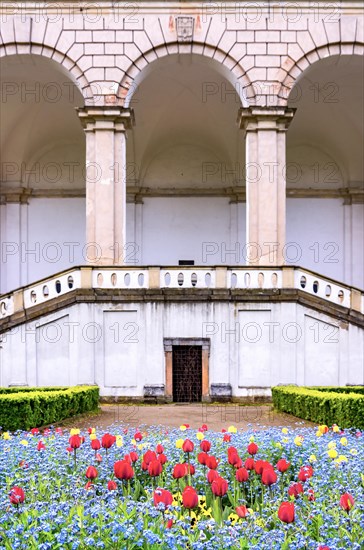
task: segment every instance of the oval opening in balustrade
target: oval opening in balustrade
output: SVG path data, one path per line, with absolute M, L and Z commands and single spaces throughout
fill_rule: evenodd
M 197 284 L 197 275 L 196 273 L 192 273 L 191 278 L 191 283 L 194 288 Z
M 258 286 L 261 288 L 263 288 L 264 282 L 264 275 L 261 271 L 258 275 Z
M 338 299 L 341 304 L 344 300 L 344 294 L 343 290 L 339 290 L 338 295 Z
M 6 313 L 7 307 L 5 302 L 1 302 L 0 308 L 0 312 L 3 316 Z
M 331 296 L 331 292 L 332 290 L 330 285 L 326 285 L 325 291 L 325 295 L 326 297 L 330 297 Z
M 316 279 L 313 283 L 313 292 L 316 293 L 318 292 L 319 288 L 319 283 Z
M 246 288 L 250 287 L 250 282 L 251 278 L 249 273 L 245 273 L 244 278 L 244 283 Z
M 61 284 L 60 280 L 57 280 L 55 283 L 55 288 L 57 293 L 59 294 L 61 291 Z
M 37 299 L 37 296 L 35 291 L 33 290 L 32 292 L 31 290 L 30 297 L 32 303 L 36 303 Z
M 231 288 L 236 288 L 237 284 L 237 275 L 236 273 L 232 273 L 231 276 Z
M 278 283 L 278 278 L 277 273 L 272 273 L 271 280 L 271 281 L 273 288 L 276 288 Z
M 102 273 L 98 273 L 97 278 L 97 284 L 98 286 L 102 286 L 103 284 L 103 275 Z
M 130 274 L 128 273 L 127 272 L 124 276 L 124 282 L 125 286 L 129 286 L 130 284 Z
M 171 276 L 169 272 L 167 272 L 166 274 L 165 272 L 164 278 L 165 286 L 170 286 L 171 278 Z
M 211 275 L 210 273 L 206 273 L 205 276 L 205 283 L 206 287 L 210 287 L 211 283 Z
M 74 284 L 74 280 L 72 276 L 69 276 L 67 280 L 68 284 L 68 286 L 71 290 L 73 288 Z
M 141 288 L 144 284 L 144 274 L 142 273 L 141 272 L 138 276 L 138 283 Z
M 301 288 L 305 289 L 304 288 L 306 287 L 307 281 L 306 277 L 305 276 L 301 276 L 300 283 Z
M 182 286 L 184 281 L 184 277 L 183 273 L 180 272 L 177 277 L 177 282 L 179 286 Z
M 111 282 L 112 286 L 116 286 L 117 282 L 117 275 L 116 273 L 112 273 L 111 278 Z
M 48 297 L 49 295 L 49 289 L 47 285 L 44 285 L 42 290 L 43 294 L 44 297 Z

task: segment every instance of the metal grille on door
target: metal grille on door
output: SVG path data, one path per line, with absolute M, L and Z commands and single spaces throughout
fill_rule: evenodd
M 202 346 L 185 346 L 172 346 L 173 354 L 172 358 L 173 362 L 173 402 L 200 402 L 202 394 Z

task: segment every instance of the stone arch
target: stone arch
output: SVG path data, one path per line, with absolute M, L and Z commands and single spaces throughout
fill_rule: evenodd
M 254 88 L 246 72 L 237 60 L 232 57 L 227 53 L 217 48 L 195 42 L 190 44 L 189 52 L 186 52 L 186 44 L 173 43 L 168 45 L 168 49 L 164 46 L 149 49 L 131 62 L 120 83 L 118 91 L 118 96 L 123 102 L 125 107 L 129 106 L 130 101 L 136 89 L 138 83 L 140 83 L 149 72 L 147 67 L 152 65 L 154 61 L 173 54 L 188 55 L 194 54 L 212 61 L 217 69 L 217 71 L 220 65 L 220 72 L 235 88 L 243 106 L 247 107 L 255 104 L 255 93 Z
M 278 100 L 280 105 L 287 105 L 288 103 L 290 93 L 293 87 L 303 76 L 307 68 L 324 58 L 345 55 L 363 55 L 364 51 L 364 44 L 359 42 L 353 41 L 354 42 L 338 43 L 328 43 L 318 48 L 312 49 L 296 60 L 292 65 L 288 72 L 281 70 L 285 74 L 280 77 L 281 85 L 278 94 Z
M 8 56 L 25 55 L 35 55 L 50 59 L 57 64 L 66 77 L 72 81 L 79 89 L 84 99 L 86 105 L 94 105 L 95 102 L 93 90 L 85 75 L 76 62 L 68 55 L 59 50 L 46 45 L 32 42 L 18 44 L 14 42 L 5 42 L 0 45 L 0 59 Z

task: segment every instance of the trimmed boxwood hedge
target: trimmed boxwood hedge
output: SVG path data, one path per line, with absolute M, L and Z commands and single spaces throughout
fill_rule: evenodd
M 272 387 L 272 396 L 275 409 L 291 414 L 300 418 L 321 424 L 331 425 L 336 424 L 343 428 L 355 428 L 364 429 L 364 388 L 359 386 L 357 387 L 309 387 L 287 386 Z
M 14 431 L 18 429 L 28 430 L 32 428 L 54 423 L 75 415 L 98 410 L 99 400 L 99 388 L 96 386 L 76 386 L 78 387 L 48 388 L 1 388 L 6 391 L 0 393 L 0 425 L 2 430 L 7 431 Z

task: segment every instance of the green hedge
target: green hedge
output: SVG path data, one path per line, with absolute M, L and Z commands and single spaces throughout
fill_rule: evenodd
M 64 391 L 69 389 L 69 387 L 68 386 L 46 387 L 29 387 L 17 386 L 15 387 L 1 387 L 0 390 L 0 395 L 5 394 L 9 394 L 23 392 L 32 392 L 36 391 L 40 392 L 59 391 Z
M 364 396 L 363 387 L 357 387 L 360 391 L 356 391 L 355 387 L 336 388 L 332 387 L 326 388 L 322 387 L 316 388 L 292 386 L 280 386 L 272 388 L 272 394 L 274 407 L 279 411 L 285 412 L 306 420 L 321 424 L 331 425 L 336 424 L 343 428 L 355 428 L 364 429 Z
M 99 388 L 96 386 L 77 386 L 79 387 L 61 388 L 34 388 L 18 389 L 14 392 L 6 392 L 0 396 L 0 425 L 4 431 L 14 431 L 18 429 L 26 430 L 60 421 L 71 416 L 97 410 L 99 402 Z

